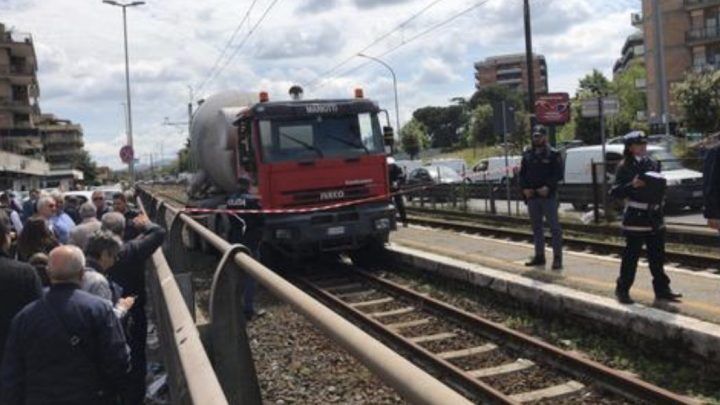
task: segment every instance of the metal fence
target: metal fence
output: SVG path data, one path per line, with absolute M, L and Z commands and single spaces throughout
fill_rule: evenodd
M 292 307 L 363 364 L 389 386 L 410 402 L 420 404 L 459 404 L 470 403 L 465 398 L 404 358 L 249 256 L 243 245 L 232 245 L 208 229 L 198 221 L 140 187 L 138 194 L 149 216 L 170 231 L 163 250 L 170 262 L 167 266 L 159 251 L 154 258 L 167 271 L 150 280 L 155 288 L 165 289 L 172 284 L 172 303 L 163 295 L 156 295 L 161 319 L 179 312 L 183 317 L 183 324 L 162 321 L 160 333 L 163 338 L 164 350 L 171 359 L 165 363 L 174 370 L 170 374 L 185 377 L 172 379 L 173 398 L 175 403 L 185 403 L 177 399 L 188 398 L 184 391 L 205 388 L 193 378 L 199 378 L 191 363 L 173 357 L 187 341 L 178 341 L 176 335 L 186 327 L 192 330 L 189 335 L 197 342 L 199 334 L 188 318 L 194 306 L 192 286 L 187 272 L 188 250 L 185 239 L 199 239 L 218 251 L 222 257 L 215 273 L 211 289 L 208 332 L 204 349 L 198 345 L 192 346 L 195 352 L 207 352 L 207 356 L 194 353 L 200 360 L 209 359 L 214 371 L 203 368 L 204 378 L 217 381 L 206 386 L 208 390 L 214 390 L 219 383 L 225 396 L 210 398 L 210 393 L 202 392 L 208 400 L 194 400 L 190 402 L 200 404 L 228 403 L 237 404 L 261 404 L 261 396 L 245 329 L 245 322 L 242 310 L 243 273 L 252 277 L 272 294 Z M 185 305 L 178 305 L 180 291 L 183 291 Z M 171 277 L 168 266 L 174 272 Z
M 465 182 L 445 183 L 438 181 L 431 183 L 409 183 L 404 186 L 404 197 L 410 207 L 417 207 L 425 209 L 449 209 L 472 213 L 482 213 L 501 216 L 528 217 L 527 209 L 516 175 L 512 178 L 494 182 L 475 180 L 471 177 L 465 178 Z M 590 177 L 586 183 L 571 183 L 561 182 L 558 186 L 557 195 L 561 208 L 561 215 L 572 216 L 585 222 L 610 222 L 617 219 L 618 214 L 622 212 L 622 201 L 618 201 L 609 196 L 618 162 L 608 162 L 607 174 L 603 185 L 603 162 L 591 162 L 587 165 L 590 171 Z M 669 181 L 666 202 L 666 214 L 684 213 L 699 213 L 702 206 L 702 178 L 689 178 L 683 179 L 673 179 Z M 685 159 L 683 160 L 665 160 L 663 165 L 669 165 L 675 169 L 682 165 L 696 168 L 702 166 L 702 159 Z

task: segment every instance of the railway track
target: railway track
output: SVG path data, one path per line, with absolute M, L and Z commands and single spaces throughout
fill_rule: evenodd
M 627 403 L 676 404 L 697 403 L 692 400 L 566 351 L 539 340 L 407 288 L 391 281 L 342 263 L 312 264 L 322 270 L 293 281 L 333 310 L 375 335 L 379 339 L 473 401 L 487 403 L 516 404 L 520 403 L 559 404 L 565 403 L 606 404 Z M 185 200 L 171 190 L 153 190 L 174 204 L 183 205 Z
M 345 316 L 377 337 L 474 401 L 506 404 L 529 403 L 555 404 L 562 403 L 612 404 L 620 403 L 682 404 L 696 403 L 689 399 L 561 349 L 430 297 L 366 271 L 333 269 L 316 275 L 295 279 L 300 286 L 337 312 Z
M 510 227 L 497 224 L 486 224 L 470 220 L 457 215 L 447 215 L 443 214 L 433 215 L 425 214 L 408 214 L 409 222 L 418 225 L 492 237 L 496 238 L 526 241 L 532 241 L 532 234 L 527 227 Z M 563 238 L 565 247 L 578 251 L 589 251 L 602 255 L 622 255 L 624 248 L 622 244 L 606 240 L 595 239 L 588 237 L 565 232 Z M 702 271 L 715 268 L 720 261 L 720 256 L 707 253 L 690 252 L 668 249 L 665 254 L 666 262 L 688 269 Z

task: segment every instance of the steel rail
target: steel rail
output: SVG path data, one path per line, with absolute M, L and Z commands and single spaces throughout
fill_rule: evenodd
M 403 357 L 368 334 L 244 253 L 237 253 L 231 258 L 237 266 L 252 277 L 282 301 L 290 305 L 324 333 L 355 357 L 371 371 L 410 402 L 418 404 L 470 404 L 466 398 Z M 194 232 L 220 252 L 226 252 L 234 246 L 212 232 L 193 218 L 152 195 L 140 187 L 139 189 L 158 202 L 161 206 L 177 215 L 177 220 L 181 220 L 188 229 Z M 160 208 L 159 213 L 164 213 Z
M 529 216 L 515 216 L 504 214 L 495 214 L 473 211 L 466 211 L 444 207 L 438 207 L 434 209 L 429 206 L 422 207 L 415 205 L 408 205 L 406 209 L 408 213 L 450 217 L 483 223 L 502 224 L 529 225 Z M 705 225 L 697 225 L 683 224 L 666 221 L 667 237 L 667 242 L 692 244 L 700 246 L 705 246 L 715 243 L 717 239 L 717 233 L 710 229 Z M 608 236 L 619 236 L 621 232 L 620 226 L 616 224 L 584 224 L 566 220 L 560 219 L 561 225 L 564 229 L 573 231 L 581 234 L 585 233 L 600 234 Z
M 396 295 L 418 303 L 420 307 L 430 310 L 436 314 L 453 319 L 459 323 L 471 326 L 481 334 L 493 340 L 508 344 L 518 351 L 529 349 L 557 368 L 578 378 L 589 377 L 607 389 L 626 397 L 636 400 L 659 404 L 697 404 L 698 402 L 636 378 L 593 361 L 563 350 L 533 337 L 480 317 L 476 315 L 393 282 L 362 271 L 353 272 L 371 283 L 389 291 Z
M 435 371 L 458 382 L 464 389 L 479 396 L 482 400 L 499 404 L 518 404 L 508 396 L 478 379 L 470 377 L 466 372 L 446 360 L 440 358 L 418 344 L 411 341 L 362 312 L 305 279 L 297 279 L 297 282 L 317 296 L 328 302 L 353 318 L 362 322 L 376 333 L 404 351 L 409 352 L 423 361 L 430 364 Z
M 449 229 L 455 231 L 480 234 L 487 234 L 499 237 L 519 238 L 525 240 L 531 240 L 532 232 L 508 227 L 486 225 L 438 216 L 424 216 L 408 215 L 409 222 L 419 225 L 431 227 Z M 720 257 L 708 254 L 684 252 L 672 250 L 666 250 L 665 254 L 666 262 L 675 263 L 703 270 L 716 266 Z M 618 243 L 605 242 L 576 236 L 563 235 L 563 243 L 568 246 L 580 250 L 590 249 L 600 252 L 622 255 L 625 247 Z

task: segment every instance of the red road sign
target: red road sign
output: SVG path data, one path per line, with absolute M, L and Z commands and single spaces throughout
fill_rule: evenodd
M 131 145 L 124 145 L 120 150 L 119 155 L 122 162 L 127 164 L 131 162 L 133 160 L 134 156 L 134 151 Z
M 550 93 L 548 94 L 538 96 L 535 102 L 535 112 L 538 123 L 546 125 L 553 125 L 564 124 L 570 121 L 570 115 L 571 113 L 569 97 L 568 93 Z

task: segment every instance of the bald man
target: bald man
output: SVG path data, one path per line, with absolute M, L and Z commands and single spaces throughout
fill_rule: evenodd
M 74 246 L 60 246 L 49 253 L 48 274 L 51 284 L 49 292 L 42 298 L 28 305 L 13 319 L 7 343 L 0 376 L 1 390 L 0 403 L 15 404 L 114 404 L 129 371 L 130 361 L 129 352 L 122 329 L 110 303 L 79 289 L 85 266 L 85 258 L 81 250 Z

